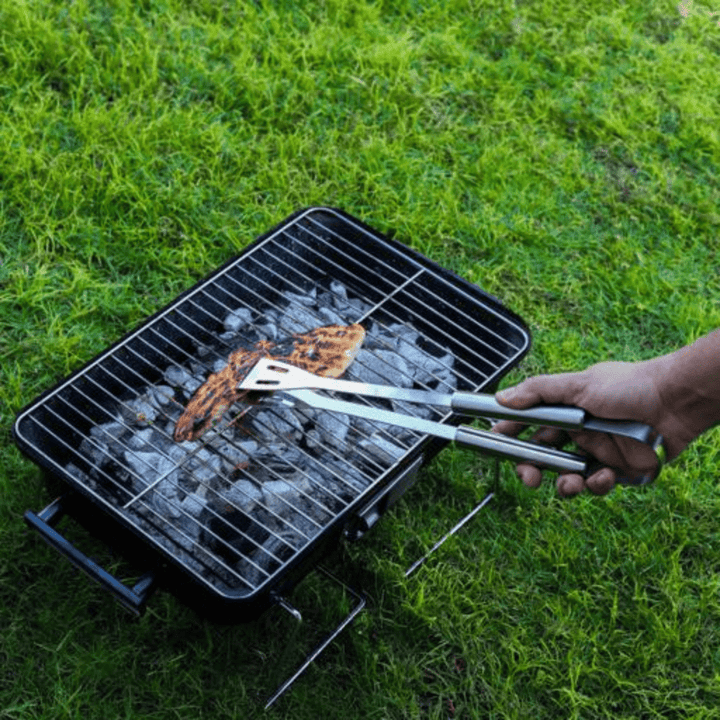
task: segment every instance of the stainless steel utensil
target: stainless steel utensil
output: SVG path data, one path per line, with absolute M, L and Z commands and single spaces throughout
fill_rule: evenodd
M 645 484 L 653 481 L 661 469 L 665 456 L 663 438 L 649 426 L 640 422 L 607 420 L 594 417 L 581 408 L 569 406 L 540 406 L 526 410 L 516 410 L 500 405 L 491 394 L 461 392 L 444 393 L 320 377 L 288 364 L 267 357 L 258 362 L 240 385 L 240 389 L 267 392 L 283 391 L 293 399 L 289 402 L 361 417 L 374 421 L 403 427 L 481 450 L 488 454 L 521 462 L 529 462 L 549 469 L 586 475 L 591 474 L 597 466 L 592 458 L 462 425 L 457 427 L 375 407 L 323 396 L 311 390 L 322 389 L 447 408 L 462 415 L 509 419 L 527 423 L 553 426 L 569 430 L 590 430 L 628 437 L 651 446 L 658 460 L 656 472 L 635 478 L 620 477 L 617 481 L 626 484 Z

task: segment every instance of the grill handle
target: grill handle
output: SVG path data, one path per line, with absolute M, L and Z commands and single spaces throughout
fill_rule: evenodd
M 92 579 L 99 583 L 107 590 L 126 608 L 138 616 L 143 613 L 145 606 L 155 586 L 155 575 L 151 572 L 147 573 L 131 588 L 121 582 L 80 551 L 53 527 L 65 514 L 62 495 L 37 514 L 27 510 L 24 515 L 25 522 L 39 533 L 44 540 Z

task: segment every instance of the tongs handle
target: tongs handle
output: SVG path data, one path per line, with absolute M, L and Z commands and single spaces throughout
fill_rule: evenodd
M 523 410 L 513 409 L 500 404 L 490 395 L 462 392 L 457 392 L 452 395 L 451 404 L 452 409 L 460 414 L 489 417 L 526 423 L 557 427 L 568 430 L 590 430 L 625 436 L 647 444 L 655 434 L 653 428 L 643 423 L 631 421 L 606 420 L 594 417 L 581 408 L 573 406 L 562 406 L 541 405 Z
M 520 462 L 526 462 L 559 472 L 572 473 L 588 476 L 601 467 L 593 458 L 514 438 L 477 429 L 470 426 L 462 425 L 457 428 L 455 442 L 463 446 L 481 450 L 491 455 Z M 621 484 L 632 485 L 642 485 L 652 482 L 657 476 L 662 468 L 666 455 L 662 435 L 654 434 L 645 441 L 655 453 L 657 464 L 655 471 L 638 477 L 617 476 L 616 481 Z

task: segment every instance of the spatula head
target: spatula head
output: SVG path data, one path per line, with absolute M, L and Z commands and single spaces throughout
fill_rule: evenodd
M 264 391 L 270 392 L 280 390 L 287 390 L 305 388 L 318 388 L 324 379 L 287 363 L 268 358 L 263 358 L 258 361 L 239 386 L 239 390 Z

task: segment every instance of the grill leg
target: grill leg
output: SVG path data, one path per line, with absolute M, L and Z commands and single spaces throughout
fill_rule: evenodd
M 494 470 L 493 491 L 487 494 L 485 498 L 472 510 L 449 530 L 440 540 L 436 542 L 428 552 L 408 568 L 405 573 L 405 577 L 408 577 L 430 557 L 446 540 L 457 532 L 483 508 L 493 497 L 498 488 L 499 478 L 499 459 L 495 457 L 494 464 Z
M 322 566 L 316 567 L 330 579 L 339 584 L 356 599 L 356 604 L 329 635 L 309 653 L 295 673 L 284 682 L 267 701 L 264 709 L 268 710 L 294 683 L 316 659 L 339 635 L 355 618 L 365 607 L 367 602 L 365 594 L 356 592 Z M 293 608 L 291 613 L 295 618 L 301 614 Z

